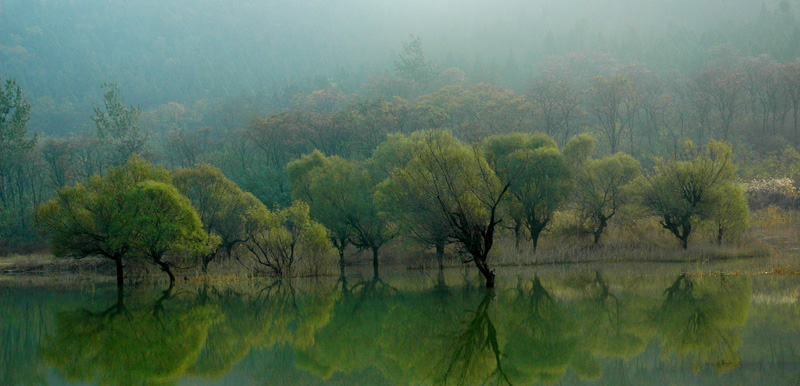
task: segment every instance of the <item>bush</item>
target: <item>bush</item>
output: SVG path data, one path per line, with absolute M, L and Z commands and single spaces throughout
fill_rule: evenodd
M 789 178 L 772 178 L 764 179 L 754 180 L 744 184 L 744 193 L 750 209 L 761 209 L 773 206 L 785 209 L 792 209 L 797 207 L 798 199 L 798 189 L 794 186 L 793 181 Z

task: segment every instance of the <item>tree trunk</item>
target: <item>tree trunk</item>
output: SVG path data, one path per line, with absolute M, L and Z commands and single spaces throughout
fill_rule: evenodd
M 486 288 L 494 288 L 495 284 L 495 274 L 494 270 L 489 269 L 485 262 L 485 257 L 482 258 L 473 256 L 473 260 L 476 266 L 484 277 L 485 279 L 485 284 Z
M 688 235 L 680 237 L 681 245 L 684 250 L 688 249 Z
M 436 244 L 436 249 L 437 259 L 439 266 L 440 269 L 443 269 L 443 263 L 445 244 L 444 246 L 444 241 L 437 241 Z
M 170 283 L 170 285 L 174 284 L 175 280 L 175 276 L 174 275 L 171 271 L 168 263 L 161 261 L 157 261 L 157 263 L 163 272 L 164 271 L 168 275 Z
M 372 248 L 373 256 L 373 267 L 374 277 L 377 278 L 379 277 L 378 253 L 379 249 L 378 247 L 374 247 Z
M 723 242 L 723 238 L 724 228 L 722 227 L 718 227 L 717 240 L 717 244 L 721 246 Z
M 515 220 L 514 229 L 513 227 L 515 238 L 515 247 L 517 251 L 519 251 L 522 237 L 522 233 L 521 230 L 522 226 L 522 222 L 517 220 Z
M 600 222 L 600 223 L 597 229 L 593 232 L 594 236 L 594 244 L 598 246 L 601 237 L 604 230 L 607 225 L 607 219 L 601 217 Z
M 123 266 L 121 256 L 114 259 L 116 267 L 116 271 L 118 299 L 120 303 L 124 297 L 124 283 Z

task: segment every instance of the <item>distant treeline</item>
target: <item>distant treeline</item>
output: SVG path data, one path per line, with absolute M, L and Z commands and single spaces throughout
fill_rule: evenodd
M 98 84 L 114 80 L 129 98 L 154 115 L 153 131 L 164 128 L 159 113 L 168 113 L 172 102 L 180 104 L 193 114 L 186 116 L 185 128 L 210 126 L 220 129 L 238 128 L 255 116 L 292 108 L 295 96 L 305 96 L 332 84 L 359 101 L 371 95 L 369 84 L 393 73 L 393 62 L 401 42 L 409 33 L 423 37 L 431 61 L 438 69 L 459 68 L 471 84 L 485 82 L 525 94 L 530 79 L 549 67 L 552 58 L 581 53 L 576 60 L 589 65 L 593 56 L 614 68 L 637 62 L 666 79 L 692 78 L 719 55 L 714 49 L 723 46 L 745 58 L 764 56 L 783 64 L 800 57 L 800 26 L 796 2 L 754 0 L 683 2 L 657 0 L 642 4 L 633 0 L 587 2 L 575 0 L 555 2 L 502 0 L 491 4 L 448 0 L 433 6 L 428 1 L 412 0 L 400 4 L 362 0 L 229 3 L 209 0 L 110 2 L 103 0 L 48 1 L 4 0 L 0 2 L 0 70 L 3 76 L 16 78 L 31 98 L 33 130 L 53 135 L 92 129 L 86 118 L 98 101 Z

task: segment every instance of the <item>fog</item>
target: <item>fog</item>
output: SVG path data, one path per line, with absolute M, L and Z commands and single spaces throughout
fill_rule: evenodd
M 86 119 L 102 93 L 99 86 L 105 82 L 116 82 L 129 100 L 147 109 L 169 102 L 191 103 L 199 99 L 214 101 L 266 93 L 289 83 L 312 91 L 321 76 L 347 91 L 357 90 L 370 76 L 393 72 L 395 59 L 410 35 L 420 37 L 427 56 L 442 67 L 458 67 L 475 81 L 488 81 L 523 92 L 527 81 L 549 56 L 589 50 L 606 53 L 620 62 L 641 62 L 653 69 L 691 71 L 704 65 L 694 54 L 728 42 L 744 54 L 766 53 L 783 62 L 799 54 L 796 45 L 789 50 L 754 44 L 745 37 L 782 27 L 777 25 L 757 27 L 765 12 L 790 21 L 784 35 L 791 36 L 799 2 L 755 1 L 525 1 L 521 0 L 479 1 L 374 1 L 370 0 L 308 1 L 222 1 L 218 0 L 132 1 L 80 0 L 60 1 L 0 0 L 0 74 L 18 80 L 32 104 L 32 131 L 63 133 L 90 127 Z

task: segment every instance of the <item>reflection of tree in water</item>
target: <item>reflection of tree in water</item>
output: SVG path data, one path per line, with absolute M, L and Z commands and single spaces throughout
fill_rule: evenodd
M 443 339 L 442 350 L 443 357 L 439 361 L 440 365 L 439 372 L 433 379 L 435 384 L 449 385 L 447 384 L 464 385 L 469 384 L 510 383 L 503 367 L 497 330 L 490 316 L 489 309 L 496 296 L 494 289 L 487 289 L 485 294 L 475 311 L 470 311 L 465 321 Z
M 82 310 L 59 313 L 54 334 L 43 341 L 41 358 L 71 380 L 105 384 L 174 384 L 184 375 L 210 379 L 222 377 L 247 357 L 243 365 L 255 379 L 305 383 L 336 375 L 335 381 L 363 376 L 399 384 L 534 384 L 561 380 L 570 371 L 582 379 L 595 379 L 604 372 L 619 382 L 626 377 L 623 359 L 631 359 L 658 337 L 665 356 L 700 366 L 711 363 L 722 367 L 736 363 L 742 325 L 747 314 L 750 297 L 749 279 L 737 277 L 697 279 L 681 276 L 660 298 L 637 291 L 619 291 L 598 274 L 576 281 L 542 281 L 537 277 L 508 290 L 485 291 L 479 284 L 448 287 L 441 275 L 402 292 L 378 277 L 350 284 L 345 281 L 323 285 L 282 281 L 263 283 L 245 282 L 219 287 L 207 285 L 198 289 L 160 295 L 132 294 L 124 304 L 116 303 L 99 313 Z
M 213 287 L 203 287 L 199 294 L 199 300 L 204 303 L 214 304 L 221 312 L 224 318 L 210 329 L 207 342 L 197 361 L 190 370 L 191 374 L 208 378 L 217 378 L 222 376 L 254 349 L 269 349 L 277 345 L 286 345 L 296 348 L 306 347 L 313 344 L 315 331 L 329 322 L 330 312 L 336 299 L 335 294 L 324 289 L 303 290 L 296 288 L 292 281 L 277 280 L 262 287 L 246 288 L 242 291 L 226 288 L 220 291 Z
M 507 343 L 504 349 L 506 370 L 509 377 L 516 385 L 544 381 L 548 382 L 560 379 L 571 365 L 579 374 L 595 371 L 596 364 L 589 360 L 586 352 L 579 350 L 579 329 L 573 315 L 544 288 L 539 278 L 535 277 L 528 286 L 518 285 L 516 290 L 509 294 L 508 301 L 498 307 L 505 313 L 503 330 Z
M 348 287 L 345 282 L 340 282 L 340 292 L 331 312 L 332 316 L 326 325 L 322 326 L 311 339 L 312 345 L 298 347 L 298 366 L 322 377 L 327 378 L 338 372 L 347 373 L 362 370 L 374 365 L 379 352 L 377 344 L 382 332 L 382 327 L 393 306 L 393 301 L 400 293 L 376 275 L 372 279 L 360 281 Z
M 649 304 L 644 298 L 631 298 L 631 294 L 615 294 L 610 290 L 610 286 L 599 272 L 595 272 L 595 278 L 584 285 L 584 295 L 577 303 L 578 320 L 581 325 L 580 345 L 590 352 L 590 356 L 594 358 L 615 358 L 630 359 L 644 351 L 650 339 L 650 335 L 644 311 Z M 594 378 L 601 376 L 599 364 L 595 366 L 597 372 L 583 374 L 587 377 Z
M 41 342 L 47 334 L 51 322 L 59 310 L 78 302 L 85 301 L 86 295 L 80 292 L 63 289 L 55 293 L 39 288 L 0 288 L 0 385 L 41 385 L 46 384 L 46 369 L 40 365 L 38 349 Z
M 175 384 L 185 372 L 195 361 L 204 345 L 209 328 L 218 319 L 218 314 L 213 307 L 178 303 L 163 304 L 167 298 L 162 296 L 161 302 L 124 305 L 117 303 L 102 312 L 95 313 L 84 309 L 57 314 L 55 333 L 44 341 L 40 351 L 43 359 L 72 381 L 92 382 L 102 385 L 164 385 Z
M 660 339 L 665 356 L 672 355 L 682 362 L 691 364 L 696 370 L 707 364 L 713 365 L 720 371 L 732 369 L 739 365 L 739 349 L 741 345 L 741 331 L 746 321 L 752 295 L 750 280 L 745 277 L 724 276 L 720 278 L 704 279 L 693 279 L 683 274 L 668 288 L 664 291 L 665 298 L 653 315 L 653 323 Z

